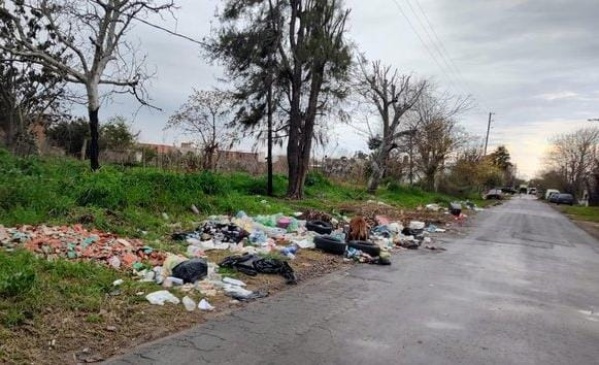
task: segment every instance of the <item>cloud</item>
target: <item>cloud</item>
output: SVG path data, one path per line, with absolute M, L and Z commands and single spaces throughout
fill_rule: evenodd
M 579 94 L 574 92 L 568 91 L 562 91 L 564 92 L 549 93 L 538 95 L 536 97 L 544 100 L 551 101 L 563 99 L 569 99 L 578 98 Z

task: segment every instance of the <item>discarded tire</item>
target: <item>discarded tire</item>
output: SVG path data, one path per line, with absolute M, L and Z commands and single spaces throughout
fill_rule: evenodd
M 306 229 L 320 234 L 329 234 L 332 232 L 333 228 L 331 224 L 323 221 L 317 220 L 313 221 L 308 221 L 306 224 Z
M 380 255 L 381 250 L 379 246 L 370 242 L 366 241 L 349 241 L 348 243 L 348 247 L 354 248 L 363 252 L 371 256 L 376 257 Z
M 316 248 L 326 252 L 339 255 L 343 255 L 345 252 L 347 244 L 343 242 L 331 237 L 327 236 L 314 237 L 314 241 Z

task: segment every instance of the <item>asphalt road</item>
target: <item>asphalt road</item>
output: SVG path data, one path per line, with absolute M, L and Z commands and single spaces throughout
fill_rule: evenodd
M 176 336 L 138 348 L 123 357 L 112 360 L 109 364 L 352 364 L 599 364 L 599 243 L 542 202 L 517 198 L 499 207 L 480 213 L 470 234 L 465 238 L 444 243 L 448 251 L 439 253 L 420 251 L 403 253 L 395 257 L 391 267 L 361 266 L 344 273 L 333 274 L 300 286 L 263 301 L 253 303 L 244 309 Z

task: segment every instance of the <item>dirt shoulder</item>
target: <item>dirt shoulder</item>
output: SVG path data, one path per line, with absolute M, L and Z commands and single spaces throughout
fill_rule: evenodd
M 551 205 L 557 210 L 568 217 L 575 224 L 596 239 L 599 240 L 599 207 L 587 207 L 577 206 L 573 207 L 567 206 L 561 206 Z

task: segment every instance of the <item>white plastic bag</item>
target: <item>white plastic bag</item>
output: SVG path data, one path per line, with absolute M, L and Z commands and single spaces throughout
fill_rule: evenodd
M 164 305 L 165 302 L 167 302 L 175 304 L 179 304 L 180 300 L 175 296 L 168 291 L 166 290 L 162 290 L 160 291 L 154 292 L 147 295 L 146 298 L 151 304 L 158 305 Z
M 202 299 L 198 305 L 198 307 L 200 310 L 207 311 L 211 311 L 215 309 L 207 300 L 203 299 Z

